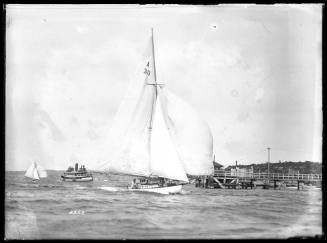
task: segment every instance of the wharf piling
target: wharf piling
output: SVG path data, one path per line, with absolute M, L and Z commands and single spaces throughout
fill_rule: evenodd
M 195 183 L 195 187 L 208 188 L 216 188 L 223 189 L 227 188 L 236 189 L 255 189 L 260 187 L 266 189 L 273 188 L 274 190 L 279 189 L 290 187 L 297 187 L 299 191 L 305 184 L 316 185 L 321 185 L 322 178 L 321 174 L 293 174 L 263 173 L 243 173 L 241 174 L 233 173 L 223 170 L 215 170 L 213 175 L 209 176 L 201 176 L 196 178 Z

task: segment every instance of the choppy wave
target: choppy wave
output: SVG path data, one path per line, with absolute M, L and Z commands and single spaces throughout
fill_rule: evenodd
M 180 195 L 166 195 L 144 192 L 127 192 L 125 185 L 130 179 L 121 177 L 117 179 L 113 176 L 107 181 L 100 177 L 91 183 L 65 183 L 58 180 L 60 174 L 49 179 L 35 184 L 27 182 L 22 177 L 12 176 L 6 179 L 6 192 L 5 209 L 11 220 L 24 217 L 32 212 L 35 216 L 41 239 L 56 239 L 60 238 L 77 239 L 103 239 L 158 238 L 162 239 L 173 238 L 282 238 L 294 236 L 302 233 L 306 235 L 313 235 L 321 233 L 321 215 L 322 193 L 318 190 L 306 191 L 290 190 L 286 191 L 278 190 L 220 190 L 196 188 L 192 185 L 185 185 Z M 18 220 L 11 224 L 13 230 L 21 228 L 28 229 L 29 225 Z M 24 233 L 21 237 L 29 239 Z

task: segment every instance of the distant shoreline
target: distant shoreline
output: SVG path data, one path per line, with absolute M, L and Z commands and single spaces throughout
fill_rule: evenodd
M 289 161 L 285 161 L 283 162 L 270 162 L 270 172 L 274 172 L 275 170 L 277 174 L 279 171 L 292 170 L 300 171 L 300 173 L 305 174 L 310 174 L 311 169 L 313 171 L 311 172 L 322 173 L 322 162 L 303 161 L 295 162 Z M 242 162 L 238 162 L 237 168 L 250 168 L 253 166 L 254 171 L 259 170 L 264 173 L 267 168 L 267 162 L 263 163 L 242 164 Z M 27 170 L 6 170 L 5 168 L 5 172 L 24 172 Z M 66 169 L 47 169 L 47 171 L 66 171 Z M 225 170 L 228 170 L 237 166 L 235 165 L 229 165 L 225 167 Z M 88 171 L 97 171 L 99 170 L 88 169 Z M 219 163 L 223 165 L 223 164 L 224 163 L 220 162 Z M 305 172 L 309 172 L 309 173 L 305 173 Z

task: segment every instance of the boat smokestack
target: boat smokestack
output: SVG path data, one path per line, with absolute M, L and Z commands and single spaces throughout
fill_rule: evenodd
M 78 163 L 75 163 L 75 171 L 78 171 Z

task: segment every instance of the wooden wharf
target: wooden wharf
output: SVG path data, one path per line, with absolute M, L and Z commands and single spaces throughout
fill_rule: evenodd
M 215 170 L 212 176 L 204 176 L 197 178 L 195 185 L 198 187 L 211 188 L 216 188 L 251 189 L 261 187 L 265 189 L 272 188 L 276 189 L 281 187 L 281 185 L 286 186 L 297 186 L 298 191 L 305 184 L 320 184 L 322 180 L 322 174 L 293 174 L 271 173 L 256 173 L 240 171 L 241 172 L 235 171 Z

